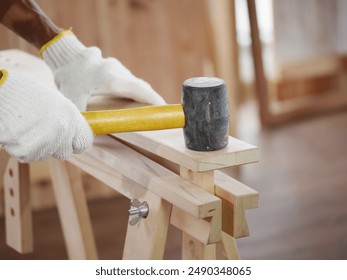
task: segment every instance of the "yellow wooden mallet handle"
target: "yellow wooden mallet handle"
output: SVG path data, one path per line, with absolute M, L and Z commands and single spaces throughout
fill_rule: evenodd
M 185 118 L 182 105 L 180 104 L 171 105 L 153 106 L 137 108 L 115 110 L 95 111 L 88 111 L 82 113 L 85 118 L 91 127 L 94 134 L 108 134 L 124 132 L 167 129 L 174 128 L 183 128 L 185 125 Z

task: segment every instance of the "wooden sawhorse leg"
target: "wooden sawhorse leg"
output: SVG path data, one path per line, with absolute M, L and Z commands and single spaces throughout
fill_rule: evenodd
M 53 159 L 49 160 L 49 164 L 53 186 L 56 198 L 57 205 L 66 245 L 69 259 L 96 259 L 98 258 L 94 236 L 88 210 L 85 194 L 83 187 L 81 174 L 80 170 L 68 162 Z
M 146 201 L 150 206 L 148 217 L 142 221 L 140 220 L 136 225 L 132 226 L 128 224 L 124 249 L 123 254 L 123 259 L 152 260 L 158 260 L 163 259 L 164 255 L 168 229 L 170 222 L 170 217 L 172 205 L 155 194 L 151 192 L 146 192 L 144 196 L 137 198 L 141 201 Z
M 184 231 L 182 234 L 182 259 L 187 259 L 191 260 L 198 259 L 216 259 L 216 244 L 205 244 Z M 180 167 L 180 176 L 188 180 L 210 193 L 214 194 L 214 180 L 213 171 L 210 171 L 202 173 L 198 173 L 183 167 Z M 220 219 L 217 223 L 220 231 L 221 223 L 221 216 Z
M 67 248 L 70 259 L 97 259 L 96 247 L 87 207 L 85 195 L 83 190 L 80 171 L 69 163 L 52 159 L 50 163 L 53 184 Z M 30 182 L 29 165 L 20 163 L 16 160 L 9 157 L 3 150 L 0 154 L 0 178 L 3 178 L 5 214 L 6 242 L 8 246 L 23 254 L 33 252 L 33 237 L 32 214 L 30 200 Z
M 240 259 L 239 253 L 237 247 L 235 239 L 231 236 L 225 232 L 221 231 L 221 243 L 217 246 L 218 243 L 210 244 L 205 244 L 187 233 L 183 232 L 182 239 L 182 259 L 204 259 L 210 260 L 217 259 L 217 250 L 222 250 L 223 254 L 226 259 Z M 212 194 L 216 194 L 215 193 L 214 171 L 200 172 L 194 172 L 184 167 L 180 167 L 180 176 L 192 182 Z M 216 228 L 222 227 L 222 219 L 216 222 L 220 225 Z M 210 230 L 215 230 L 217 225 L 213 225 L 215 227 Z M 222 215 L 224 214 L 222 210 Z
M 181 162 L 194 166 L 196 162 L 202 165 L 197 165 L 194 170 L 182 166 L 179 171 L 180 177 L 157 163 L 125 146 L 109 136 L 99 136 L 95 142 L 93 148 L 84 153 L 68 160 L 74 165 L 130 199 L 136 198 L 150 201 L 149 216 L 134 227 L 129 227 L 123 257 L 127 259 L 162 259 L 168 224 L 168 221 L 183 232 L 183 258 L 196 259 L 216 259 L 216 243 L 224 248 L 224 257 L 228 259 L 238 259 L 239 255 L 236 244 L 235 238 L 248 235 L 248 229 L 244 213 L 245 209 L 254 208 L 258 206 L 258 193 L 250 188 L 218 171 L 212 171 L 222 166 L 235 165 L 250 162 L 258 157 L 253 146 L 244 144 L 235 139 L 230 139 L 235 142 L 236 150 L 232 147 L 219 159 L 219 153 L 213 154 L 192 154 L 190 159 Z M 178 152 L 186 157 L 190 157 L 185 148 Z M 175 161 L 177 153 L 167 152 L 165 156 L 172 156 Z M 148 145 L 155 150 L 161 153 L 166 149 L 156 149 L 156 145 Z M 237 150 L 246 155 L 244 159 Z M 139 141 L 140 144 L 145 145 L 146 141 Z M 155 142 L 157 138 L 155 136 L 151 142 Z M 174 141 L 174 147 L 180 141 Z M 166 137 L 171 140 L 175 137 Z M 201 160 L 196 155 L 202 156 Z
M 154 160 L 158 157 L 158 162 L 162 163 L 184 179 L 191 182 L 207 193 L 221 199 L 222 208 L 220 212 L 220 217 L 213 215 L 196 220 L 186 214 L 183 220 L 180 213 L 173 208 L 171 219 L 171 223 L 183 231 L 183 250 L 182 257 L 190 259 L 216 259 L 216 244 L 221 244 L 224 251 L 224 257 L 230 259 L 236 259 L 240 258 L 235 239 L 249 234 L 244 212 L 244 210 L 257 207 L 259 194 L 255 191 L 227 176 L 230 180 L 224 178 L 219 170 L 233 166 L 237 166 L 258 161 L 258 152 L 257 147 L 230 136 L 228 146 L 221 150 L 203 153 L 191 151 L 186 148 L 182 131 L 177 129 L 159 131 L 147 131 L 131 133 L 125 133 L 114 135 L 114 137 L 130 144 L 140 150 L 145 150 L 145 153 L 152 153 Z
M 33 237 L 32 216 L 30 200 L 30 189 L 29 164 L 22 164 L 11 158 L 3 151 L 0 154 L 0 175 L 3 179 L 4 195 L 5 217 L 6 239 L 7 245 L 22 254 L 33 252 Z
M 108 136 L 99 137 L 95 141 L 93 148 L 84 153 L 68 160 L 73 164 L 130 199 L 145 200 L 149 205 L 149 214 L 147 218 L 141 221 L 137 225 L 128 227 L 123 257 L 125 259 L 163 259 L 164 251 L 169 223 L 170 222 L 189 233 L 198 229 L 200 238 L 204 242 L 213 242 L 220 239 L 220 222 L 216 232 L 210 230 L 210 222 L 203 220 L 220 221 L 221 212 L 221 203 L 220 199 L 202 190 L 192 183 L 184 179 L 144 156 L 134 151 Z M 220 217 L 213 220 L 213 216 Z

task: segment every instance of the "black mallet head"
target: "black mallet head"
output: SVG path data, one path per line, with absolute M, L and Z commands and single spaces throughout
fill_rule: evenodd
M 229 135 L 229 116 L 227 94 L 226 85 L 223 79 L 206 77 L 196 77 L 184 81 L 182 88 L 182 103 L 185 116 L 185 120 L 184 135 L 186 147 L 192 150 L 201 151 L 211 151 L 221 149 L 227 146 Z

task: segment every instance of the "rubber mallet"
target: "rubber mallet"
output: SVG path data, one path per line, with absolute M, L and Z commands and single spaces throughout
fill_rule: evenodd
M 95 134 L 110 134 L 123 132 L 167 129 L 174 128 L 183 128 L 186 147 L 189 149 L 199 151 L 211 151 L 224 148 L 228 144 L 229 120 L 228 104 L 225 81 L 218 78 L 196 77 L 184 81 L 182 88 L 182 104 L 143 107 L 139 108 L 101 111 L 93 111 L 83 112 L 84 116 L 90 125 Z

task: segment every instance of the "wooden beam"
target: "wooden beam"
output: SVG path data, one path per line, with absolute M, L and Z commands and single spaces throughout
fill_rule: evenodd
M 199 219 L 190 215 L 177 207 L 173 207 L 170 220 L 171 224 L 182 231 L 200 242 L 205 245 L 209 244 L 213 244 L 221 241 L 220 229 L 221 225 L 220 224 L 220 220 L 211 218 Z M 222 210 L 214 211 L 220 215 L 221 211 Z
M 114 137 L 130 143 L 180 165 L 195 172 L 200 172 L 207 171 L 254 162 L 258 161 L 258 152 L 257 147 L 232 137 L 229 137 L 229 145 L 225 148 L 217 151 L 205 152 L 199 152 L 190 150 L 185 147 L 182 129 L 169 129 L 171 130 L 159 131 L 151 131 L 128 133 L 123 133 L 111 135 Z
M 203 218 L 210 217 L 212 212 L 220 207 L 220 199 L 202 190 L 198 187 L 149 159 L 132 150 L 109 136 L 96 136 L 93 147 L 83 154 L 74 157 L 68 160 L 84 170 L 86 169 L 90 175 L 102 177 L 102 174 L 112 170 L 114 174 L 118 173 L 119 175 L 104 174 L 107 176 L 120 176 L 120 179 L 126 178 L 155 193 L 172 204 L 178 207 L 197 218 Z M 122 184 L 118 187 L 114 185 L 115 189 L 124 195 L 129 195 L 129 190 Z M 94 160 L 88 160 L 82 159 L 87 155 Z M 104 180 L 106 184 L 113 184 Z
M 187 230 L 182 232 L 182 259 L 216 259 L 216 243 L 211 244 L 207 244 L 202 242 L 193 235 L 192 236 L 192 232 L 197 233 L 191 230 Z M 186 179 L 195 184 L 208 193 L 214 194 L 214 172 L 212 171 L 200 172 L 200 173 L 190 170 L 183 166 L 180 166 L 180 176 Z M 221 238 L 221 222 L 222 216 L 221 209 L 218 209 L 218 211 L 214 211 L 210 223 L 209 232 L 210 230 L 209 236 L 216 236 L 219 242 Z M 197 226 L 197 222 L 192 225 Z
M 69 163 L 70 162 L 51 159 L 49 162 L 50 171 L 60 219 L 67 248 L 69 259 L 96 259 L 98 258 L 96 246 L 84 191 L 81 176 L 80 170 Z
M 257 208 L 259 199 L 259 193 L 255 191 L 249 187 L 234 179 L 219 171 L 215 171 L 215 195 L 222 199 L 222 228 L 224 232 L 236 238 L 247 236 L 249 235 L 249 231 L 245 214 L 245 210 L 248 209 Z
M 172 205 L 155 194 L 149 191 L 148 191 L 142 196 L 136 198 L 140 201 L 146 201 L 149 206 L 149 210 L 148 217 L 140 221 L 134 226 L 128 224 L 123 254 L 123 259 L 152 260 L 159 260 L 164 258 L 164 255 L 168 229 L 170 222 L 170 217 Z
M 32 216 L 30 200 L 30 188 L 29 165 L 18 163 L 16 159 L 10 158 L 4 176 L 4 188 L 5 210 L 6 244 L 20 253 L 31 253 L 33 250 L 33 237 Z
M 228 260 L 239 260 L 240 258 L 239 250 L 238 250 L 235 238 L 224 232 L 222 232 L 222 243 L 224 254 L 224 258 Z
M 8 161 L 10 157 L 3 149 L 2 145 L 0 143 L 0 178 L 3 178 L 5 171 L 6 170 Z M 2 185 L 2 181 L 0 186 L 1 187 Z
M 206 245 L 203 244 L 198 240 L 191 236 L 187 234 L 183 234 L 182 237 L 182 245 L 183 249 L 182 254 L 182 259 L 185 260 L 215 260 L 216 258 L 216 244 L 212 244 Z
M 7 165 L 9 158 L 10 158 L 8 154 L 3 150 L 2 151 L 2 147 L 0 144 L 0 216 L 4 215 L 4 210 L 5 212 L 4 205 L 3 186 L 3 180 Z

